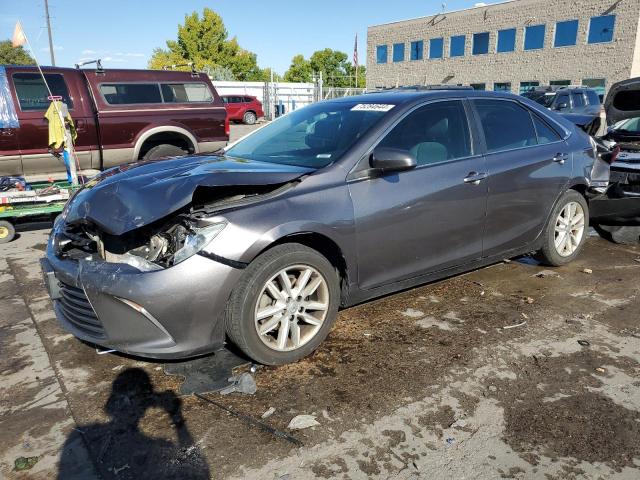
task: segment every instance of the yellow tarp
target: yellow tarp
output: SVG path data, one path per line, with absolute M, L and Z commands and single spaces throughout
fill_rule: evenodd
M 48 146 L 57 150 L 63 147 L 65 142 L 65 125 L 62 123 L 59 112 L 67 111 L 65 119 L 66 123 L 69 125 L 73 141 L 77 138 L 77 133 L 72 118 L 68 112 L 63 106 L 61 101 L 56 100 L 52 101 L 44 116 L 48 120 L 49 130 L 49 141 Z

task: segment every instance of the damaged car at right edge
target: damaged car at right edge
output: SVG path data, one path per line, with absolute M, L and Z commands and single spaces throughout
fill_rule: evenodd
M 590 223 L 602 238 L 622 244 L 640 244 L 640 135 L 624 128 L 640 121 L 640 78 L 633 78 L 612 85 L 604 104 L 609 130 L 603 135 L 597 137 L 596 132 L 600 130 L 601 116 L 594 117 L 574 115 L 564 116 L 575 123 L 593 137 L 598 153 L 593 178 L 595 183 L 589 191 Z

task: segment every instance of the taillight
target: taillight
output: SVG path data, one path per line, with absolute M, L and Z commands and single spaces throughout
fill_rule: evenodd
M 228 138 L 230 135 L 230 123 L 228 115 L 225 118 L 225 122 L 224 126 L 225 132 L 225 134 Z

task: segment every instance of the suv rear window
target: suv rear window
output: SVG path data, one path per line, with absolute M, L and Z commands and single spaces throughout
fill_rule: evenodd
M 40 74 L 34 73 L 15 73 L 12 77 L 19 104 L 22 111 L 44 111 L 50 106 L 49 94 Z M 45 78 L 53 95 L 62 97 L 62 100 L 70 110 L 73 109 L 73 102 L 69 95 L 68 89 L 63 76 L 60 74 L 44 74 Z
M 168 83 L 164 84 L 152 83 L 107 83 L 100 84 L 99 88 L 106 102 L 111 105 L 132 104 L 189 103 L 206 102 L 210 103 L 214 100 L 211 92 L 207 85 L 203 83 Z
M 128 104 L 139 104 L 162 103 L 162 98 L 159 85 L 155 83 L 144 84 L 144 83 L 120 83 L 116 84 L 101 84 L 99 87 L 101 92 L 107 103 L 111 105 Z
M 592 90 L 586 90 L 586 93 L 589 105 L 600 105 L 600 99 L 596 91 Z
M 171 84 L 162 84 L 161 87 L 163 99 L 165 103 L 182 103 L 205 102 L 213 102 L 213 97 L 207 85 L 203 83 L 173 83 Z

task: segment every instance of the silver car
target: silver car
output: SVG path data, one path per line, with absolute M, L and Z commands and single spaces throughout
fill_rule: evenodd
M 385 92 L 318 103 L 288 114 L 215 155 L 180 158 L 115 167 L 92 180 L 71 199 L 53 229 L 43 267 L 57 316 L 63 327 L 85 341 L 130 354 L 158 358 L 184 358 L 220 349 L 229 339 L 255 361 L 270 365 L 291 362 L 311 353 L 328 334 L 339 309 L 390 293 L 493 263 L 504 258 L 536 251 L 549 265 L 563 265 L 578 256 L 587 235 L 589 212 L 586 196 L 596 155 L 589 137 L 571 123 L 527 99 L 507 94 L 458 89 L 422 91 Z

